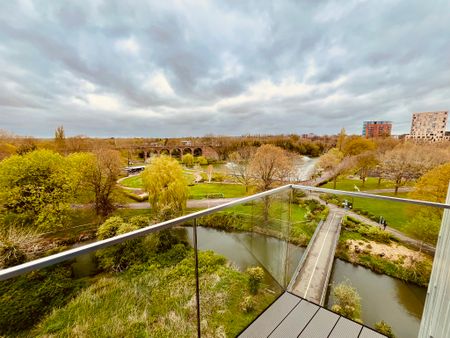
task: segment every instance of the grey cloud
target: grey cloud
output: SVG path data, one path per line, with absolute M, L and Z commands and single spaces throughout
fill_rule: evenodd
M 174 1 L 86 1 L 30 1 L 34 6 L 23 7 L 19 2 L 5 1 L 0 4 L 0 115 L 2 127 L 22 135 L 51 136 L 56 125 L 64 124 L 69 134 L 86 134 L 94 136 L 175 136 L 207 134 L 286 133 L 296 132 L 335 133 L 344 125 L 349 132 L 359 133 L 364 119 L 388 119 L 394 121 L 394 133 L 408 132 L 412 111 L 449 109 L 450 103 L 450 25 L 450 3 L 442 1 L 432 4 L 418 0 L 412 1 L 349 2 L 344 4 L 330 1 L 245 1 L 190 4 Z M 253 89 L 264 80 L 278 87 L 287 80 L 315 89 L 305 92 L 267 95 L 270 99 L 252 98 Z M 156 88 L 149 88 L 145 81 L 157 74 L 163 74 L 175 95 L 165 95 Z M 89 104 L 89 95 L 96 95 L 120 104 L 118 109 L 102 109 Z M 223 100 L 241 97 L 250 98 L 231 105 L 216 105 Z M 133 38 L 129 51 L 118 49 L 117 43 Z M 339 85 L 330 85 L 340 79 Z

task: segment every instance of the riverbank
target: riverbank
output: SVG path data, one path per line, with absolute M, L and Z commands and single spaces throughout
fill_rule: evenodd
M 340 236 L 336 253 L 336 257 L 351 263 L 360 265 L 368 268 L 375 272 L 397 278 L 417 285 L 427 287 L 430 278 L 432 265 L 432 257 L 422 252 L 417 251 L 400 244 L 387 232 L 363 223 L 356 219 L 346 216 L 343 222 Z
M 43 277 L 33 278 L 23 276 L 0 284 L 1 291 L 0 304 L 3 313 L 0 317 L 1 334 L 17 334 L 21 336 L 44 336 L 48 337 L 71 336 L 94 336 L 98 337 L 117 336 L 165 336 L 190 337 L 196 334 L 196 319 L 194 260 L 193 249 L 183 244 L 176 244 L 165 251 L 152 253 L 145 262 L 132 265 L 127 271 L 116 273 L 99 271 L 95 276 L 78 279 L 71 276 L 69 268 L 57 273 L 55 269 L 44 269 L 30 275 Z M 249 276 L 232 267 L 224 257 L 209 251 L 199 253 L 199 264 L 200 272 L 202 333 L 208 336 L 235 336 L 243 329 L 279 295 L 282 289 L 262 284 L 256 295 L 249 290 Z M 49 307 L 47 299 L 57 300 L 52 302 Z M 52 292 L 63 292 L 60 296 Z M 39 298 L 34 291 L 39 290 Z

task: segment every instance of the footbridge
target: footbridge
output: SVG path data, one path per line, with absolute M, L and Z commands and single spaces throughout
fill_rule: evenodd
M 307 300 L 317 304 L 324 305 L 327 290 L 330 276 L 332 270 L 336 248 L 339 239 L 341 223 L 344 213 L 340 211 L 331 211 L 325 221 L 318 226 L 309 244 L 293 278 L 288 288 L 293 293 Z

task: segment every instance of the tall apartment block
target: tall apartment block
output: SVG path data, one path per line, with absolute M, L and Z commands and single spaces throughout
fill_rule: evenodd
M 392 127 L 392 122 L 390 121 L 364 121 L 362 135 L 366 137 L 366 138 L 387 137 L 391 135 Z
M 447 139 L 446 135 L 446 131 L 448 119 L 448 111 L 440 111 L 438 112 L 427 112 L 413 113 L 411 131 L 407 138 L 413 140 L 417 141 L 434 142 L 439 142 L 443 141 Z

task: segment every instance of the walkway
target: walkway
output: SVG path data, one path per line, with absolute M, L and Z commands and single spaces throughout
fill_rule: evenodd
M 343 214 L 341 210 L 336 210 L 330 212 L 326 220 L 322 225 L 312 242 L 309 245 L 306 253 L 307 257 L 297 273 L 297 278 L 293 286 L 293 292 L 303 298 L 315 303 L 322 305 L 324 304 L 325 294 L 328 286 L 328 282 L 334 260 L 334 256 L 338 239 L 340 234 L 340 225 Z
M 285 292 L 248 327 L 243 331 L 239 337 L 244 338 L 292 338 L 296 337 L 303 338 L 381 338 L 386 337 L 360 324 L 347 319 L 335 313 L 311 303 L 295 295 Z

